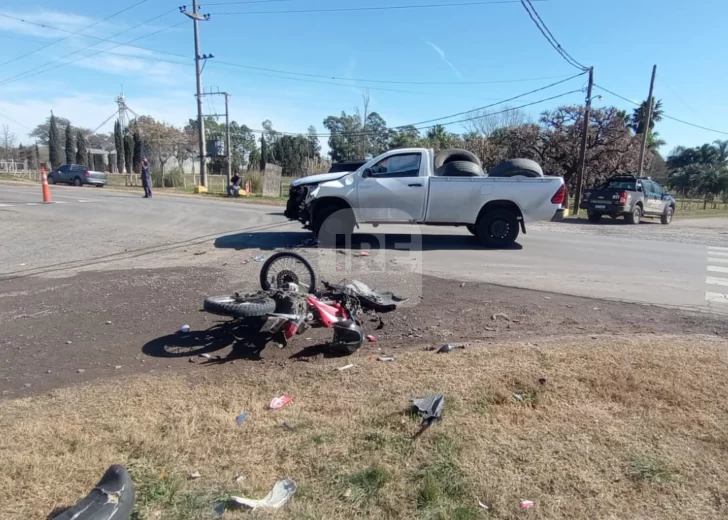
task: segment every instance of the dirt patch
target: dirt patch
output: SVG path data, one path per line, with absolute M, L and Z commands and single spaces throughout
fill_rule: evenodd
M 658 518 L 672 520 L 725 518 L 728 513 L 728 471 L 724 463 L 728 442 L 728 408 L 720 397 L 728 392 L 728 341 L 662 336 L 523 346 L 518 343 L 456 351 L 447 355 L 415 351 L 402 353 L 393 364 L 371 361 L 364 356 L 349 360 L 357 366 L 337 372 L 342 360 L 324 360 L 295 371 L 290 367 L 240 365 L 159 376 L 139 376 L 56 390 L 44 396 L 0 402 L 3 445 L 0 455 L 0 518 L 43 518 L 53 508 L 70 505 L 86 493 L 111 462 L 129 466 L 137 487 L 139 518 L 186 519 L 207 518 L 217 502 L 232 494 L 262 497 L 278 478 L 294 478 L 300 489 L 288 507 L 274 518 L 315 518 L 480 519 L 478 499 L 490 508 L 490 518 L 521 519 L 520 500 L 534 500 L 533 517 L 548 519 Z M 444 418 L 418 437 L 419 420 L 404 413 L 409 399 L 435 392 L 446 395 Z M 277 411 L 266 410 L 271 397 L 286 393 L 294 402 Z M 240 427 L 234 419 L 243 410 L 249 415 Z M 189 480 L 192 472 L 199 472 L 202 478 Z
M 201 312 L 202 301 L 208 296 L 246 287 L 232 283 L 223 271 L 212 268 L 181 269 L 91 272 L 59 280 L 32 278 L 5 281 L 0 296 L 0 347 L 5 352 L 0 367 L 0 389 L 5 397 L 21 396 L 94 379 L 142 373 L 193 369 L 196 364 L 216 365 L 232 362 L 263 368 L 269 364 L 291 371 L 306 370 L 306 361 L 315 363 L 329 355 L 320 345 L 331 339 L 331 330 L 318 330 L 296 337 L 288 348 L 280 349 L 270 345 L 261 351 L 247 341 L 245 332 L 224 320 Z M 413 296 L 413 301 L 394 313 L 383 316 L 383 328 L 377 329 L 378 321 L 365 321 L 365 332 L 376 336 L 377 343 L 367 343 L 352 359 L 385 353 L 390 354 L 449 343 L 463 345 L 512 341 L 534 345 L 553 337 L 578 336 L 588 343 L 603 335 L 615 337 L 639 334 L 707 334 L 728 335 L 728 320 L 724 317 L 560 295 L 474 283 L 463 283 L 423 276 L 421 288 L 396 287 L 401 296 Z M 177 334 L 180 325 L 189 324 L 193 331 L 186 335 Z M 196 356 L 203 353 L 222 358 L 207 360 Z

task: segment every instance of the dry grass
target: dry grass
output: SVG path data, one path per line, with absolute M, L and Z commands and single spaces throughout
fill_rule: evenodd
M 138 518 L 186 519 L 209 518 L 214 505 L 229 493 L 263 496 L 278 478 L 293 477 L 300 489 L 285 511 L 247 514 L 247 518 L 339 520 L 345 518 L 446 520 L 535 518 L 542 519 L 715 519 L 728 517 L 728 377 L 728 343 L 717 339 L 656 338 L 528 347 L 515 345 L 456 351 L 448 355 L 420 352 L 403 353 L 394 363 L 373 362 L 363 355 L 288 368 L 240 363 L 199 369 L 190 375 L 149 376 L 109 381 L 0 404 L 0 519 L 42 518 L 57 506 L 70 504 L 86 493 L 108 465 L 117 462 L 129 465 L 138 488 Z M 444 420 L 413 441 L 419 421 L 403 413 L 409 398 L 440 391 L 446 395 Z M 276 412 L 265 409 L 271 397 L 283 393 L 292 395 L 295 402 Z M 536 507 L 527 513 L 518 509 L 520 499 L 536 500 Z M 243 409 L 250 415 L 240 428 L 234 418 Z M 358 366 L 342 373 L 332 369 L 350 361 Z M 477 508 L 477 498 L 490 506 L 489 516 Z M 242 485 L 232 483 L 237 472 L 246 476 Z M 198 480 L 186 479 L 195 470 L 204 476 Z

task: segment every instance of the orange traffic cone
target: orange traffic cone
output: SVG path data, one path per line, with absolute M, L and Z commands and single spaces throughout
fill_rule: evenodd
M 50 189 L 48 184 L 47 175 L 45 168 L 41 168 L 42 185 L 43 201 L 45 203 L 51 203 L 51 196 Z

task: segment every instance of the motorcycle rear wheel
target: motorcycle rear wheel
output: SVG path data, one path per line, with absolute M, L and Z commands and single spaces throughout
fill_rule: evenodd
M 312 294 L 316 292 L 316 274 L 311 264 L 302 256 L 293 252 L 280 252 L 271 256 L 264 264 L 260 272 L 260 282 L 261 288 L 265 291 L 269 291 L 272 289 L 284 289 L 288 283 L 293 283 L 299 286 L 301 292 Z

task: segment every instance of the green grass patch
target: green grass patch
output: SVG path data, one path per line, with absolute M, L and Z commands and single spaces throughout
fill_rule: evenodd
M 641 455 L 633 457 L 629 465 L 629 474 L 632 479 L 636 481 L 643 481 L 658 484 L 670 482 L 674 478 L 675 474 L 664 462 L 654 457 Z

